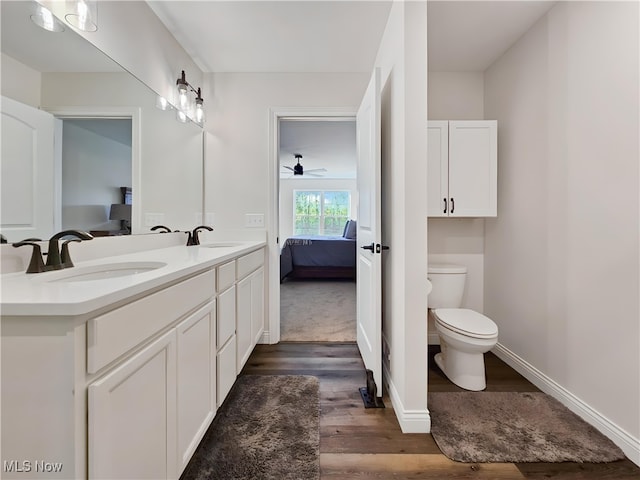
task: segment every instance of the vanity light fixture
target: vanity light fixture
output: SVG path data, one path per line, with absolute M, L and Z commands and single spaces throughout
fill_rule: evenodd
M 156 99 L 156 107 L 163 111 L 171 108 L 171 106 L 166 98 L 159 95 L 158 95 Z
M 34 1 L 33 10 L 33 14 L 29 17 L 35 24 L 44 29 L 51 32 L 60 32 L 64 31 L 64 27 L 62 23 L 56 18 L 50 10 L 43 6 L 35 2 Z
M 181 77 L 177 79 L 176 83 L 178 91 L 178 119 L 183 122 L 185 122 L 189 112 L 194 111 L 195 121 L 199 124 L 203 124 L 205 120 L 205 115 L 203 105 L 203 99 L 201 94 L 201 90 L 199 87 L 196 89 L 186 81 L 186 76 L 184 70 L 181 73 Z M 189 90 L 196 95 L 193 105 L 189 97 Z M 184 114 L 185 120 L 181 118 L 180 111 Z
M 71 11 L 64 16 L 67 22 L 80 30 L 87 32 L 93 32 L 97 31 L 97 0 L 67 0 L 66 4 L 72 7 L 67 9 Z

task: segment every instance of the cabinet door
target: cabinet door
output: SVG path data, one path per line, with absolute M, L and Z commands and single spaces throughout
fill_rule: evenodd
M 236 335 L 237 354 L 236 369 L 238 375 L 242 369 L 252 350 L 252 285 L 251 281 L 252 275 L 238 282 L 236 286 L 237 300 Z
M 236 341 L 235 335 L 218 351 L 217 360 L 217 403 L 218 407 L 221 406 L 234 383 L 236 379 Z
M 252 294 L 251 301 L 251 307 L 252 311 L 251 315 L 252 323 L 251 329 L 252 339 L 252 349 L 257 344 L 261 337 L 264 330 L 264 317 L 265 319 L 264 306 L 264 268 L 260 267 L 251 277 L 251 290 Z
M 177 340 L 177 462 L 178 468 L 177 477 L 183 471 L 215 415 L 216 407 L 216 380 L 215 299 L 176 326 Z
M 224 346 L 231 337 L 235 334 L 236 326 L 236 287 L 235 285 L 218 295 L 217 308 L 218 312 L 217 317 L 217 342 L 218 350 Z
M 427 208 L 429 217 L 444 217 L 448 216 L 448 159 L 449 152 L 448 139 L 448 121 L 428 121 L 428 152 L 427 159 L 428 203 Z
M 90 479 L 164 479 L 176 477 L 176 431 L 175 402 L 176 382 L 175 351 L 175 330 L 171 330 L 134 356 L 88 387 L 88 455 Z
M 497 121 L 449 121 L 449 200 L 451 204 L 449 208 L 449 216 L 475 217 L 492 216 L 497 216 Z

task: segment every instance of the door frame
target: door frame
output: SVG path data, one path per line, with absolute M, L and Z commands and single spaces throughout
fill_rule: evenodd
M 267 222 L 267 227 L 268 283 L 268 330 L 263 334 L 262 343 L 273 344 L 280 342 L 280 263 L 279 214 L 280 172 L 279 157 L 279 130 L 280 120 L 306 120 L 335 121 L 351 119 L 355 119 L 358 108 L 350 107 L 274 107 L 269 110 L 269 199 Z
M 131 232 L 136 233 L 140 232 L 142 227 L 142 212 L 140 200 L 141 196 L 141 135 L 142 131 L 141 122 L 142 116 L 140 107 L 74 106 L 70 107 L 61 106 L 57 107 L 47 107 L 43 109 L 59 120 L 70 119 L 130 119 L 132 132 L 131 156 L 132 174 L 132 199 Z M 55 164 L 54 194 L 56 199 L 56 208 L 60 211 L 62 194 L 61 177 L 61 149 L 62 145 L 56 145 L 55 150 L 56 155 Z M 57 138 L 60 132 L 56 132 Z M 61 221 L 61 215 L 57 216 Z

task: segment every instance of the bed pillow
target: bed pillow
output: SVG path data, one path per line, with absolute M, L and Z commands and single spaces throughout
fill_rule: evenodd
M 348 221 L 343 237 L 347 239 L 356 239 L 357 228 L 357 224 L 355 220 Z
M 344 227 L 343 232 L 342 238 L 346 238 L 347 233 L 351 220 L 347 220 Z

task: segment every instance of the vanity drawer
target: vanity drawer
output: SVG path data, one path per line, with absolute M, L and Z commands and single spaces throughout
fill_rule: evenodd
M 187 313 L 213 296 L 215 283 L 215 270 L 210 270 L 203 273 L 88 321 L 87 326 L 87 373 L 94 373 Z
M 259 267 L 264 264 L 264 249 L 260 249 L 237 259 L 237 279 L 240 279 L 246 276 L 255 270 Z
M 236 261 L 234 260 L 225 264 L 221 265 L 217 268 L 218 272 L 218 292 L 222 292 L 228 288 L 235 283 Z

